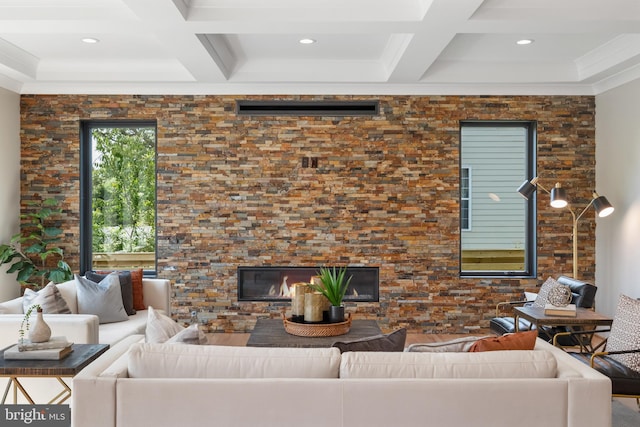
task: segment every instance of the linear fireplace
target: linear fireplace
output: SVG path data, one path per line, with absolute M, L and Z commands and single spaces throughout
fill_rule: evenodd
M 318 275 L 319 267 L 248 267 L 243 266 L 237 268 L 237 283 L 238 301 L 283 301 L 290 300 L 289 288 L 292 284 L 300 282 L 310 283 L 311 277 Z M 379 267 L 347 267 L 346 278 L 353 276 L 344 299 L 347 302 L 377 302 L 379 298 Z

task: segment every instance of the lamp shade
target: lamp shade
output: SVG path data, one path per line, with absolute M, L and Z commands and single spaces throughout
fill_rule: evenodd
M 537 189 L 536 185 L 535 184 L 527 180 L 522 183 L 522 185 L 518 188 L 518 192 L 527 200 L 534 194 Z
M 596 193 L 594 193 L 593 205 L 599 217 L 605 217 L 609 215 L 614 212 L 614 207 L 610 203 L 604 196 L 600 196 Z
M 552 207 L 557 208 L 562 208 L 567 207 L 568 203 L 565 190 L 560 186 L 560 183 L 556 183 L 555 187 L 551 191 L 551 201 L 550 203 Z

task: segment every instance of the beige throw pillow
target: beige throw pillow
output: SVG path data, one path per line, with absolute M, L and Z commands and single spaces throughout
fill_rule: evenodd
M 150 343 L 163 343 L 167 341 L 175 335 L 184 329 L 184 328 L 168 316 L 162 314 L 149 305 L 148 310 L 147 322 L 145 334 L 145 342 Z
M 39 304 L 45 314 L 70 314 L 71 311 L 62 295 L 54 283 L 51 282 L 38 292 L 29 289 L 25 289 L 22 302 L 23 304 L 23 312 L 27 312 L 30 307 L 35 304 Z

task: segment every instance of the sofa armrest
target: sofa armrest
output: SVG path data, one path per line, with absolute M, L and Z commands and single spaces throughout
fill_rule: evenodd
M 143 278 L 143 292 L 144 304 L 146 307 L 151 306 L 155 309 L 163 310 L 167 313 L 170 313 L 170 281 L 166 279 L 159 279 Z
M 102 355 L 86 367 L 72 379 L 73 390 L 72 399 L 72 425 L 79 426 L 106 427 L 115 427 L 116 405 L 116 387 L 117 379 L 128 376 L 127 367 L 128 349 L 134 343 L 144 341 L 144 335 L 132 335 L 122 340 L 111 347 Z
M 98 329 L 99 321 L 97 316 L 88 314 L 44 314 L 45 322 L 50 326 L 53 336 L 64 336 L 71 342 L 83 344 L 98 344 Z M 0 349 L 17 343 L 19 336 L 19 330 L 24 317 L 22 314 L 5 314 L 0 316 Z

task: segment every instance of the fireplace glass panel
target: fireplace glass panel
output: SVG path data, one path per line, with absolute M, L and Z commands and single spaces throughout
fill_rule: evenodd
M 319 267 L 238 267 L 237 271 L 238 287 L 238 301 L 290 301 L 289 288 L 292 284 L 300 282 L 309 283 L 312 277 L 318 275 Z M 353 277 L 347 290 L 344 301 L 351 302 L 377 302 L 379 298 L 379 267 L 347 267 L 346 277 Z

